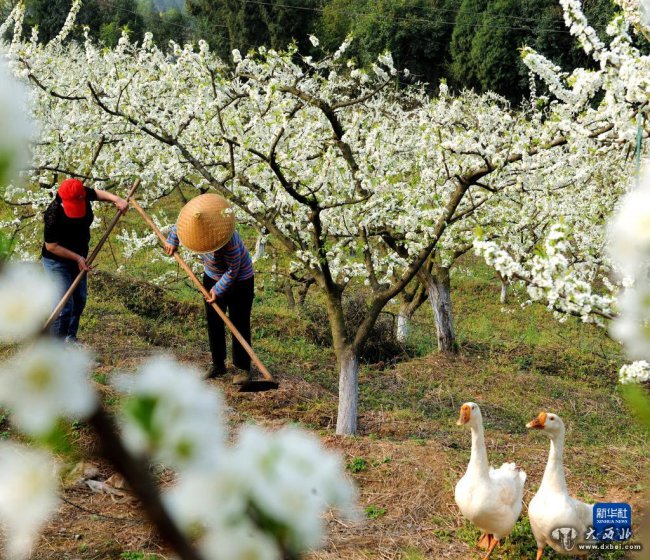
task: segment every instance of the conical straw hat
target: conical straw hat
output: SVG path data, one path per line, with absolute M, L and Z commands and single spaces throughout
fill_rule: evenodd
M 183 207 L 179 215 L 177 223 L 177 233 L 181 244 L 191 251 L 198 253 L 207 253 L 215 251 L 227 244 L 235 230 L 235 214 L 229 202 L 221 196 L 216 194 L 204 194 L 194 198 Z

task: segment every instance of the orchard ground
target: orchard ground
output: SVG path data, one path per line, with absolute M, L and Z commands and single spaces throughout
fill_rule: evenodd
M 546 462 L 549 439 L 524 427 L 541 409 L 560 413 L 568 427 L 565 464 L 570 492 L 589 501 L 632 502 L 637 524 L 643 509 L 650 450 L 642 431 L 632 420 L 617 387 L 617 372 L 623 361 L 619 346 L 601 330 L 571 319 L 561 325 L 542 307 L 520 308 L 525 295 L 511 290 L 509 304 L 499 304 L 500 286 L 492 270 L 470 256 L 452 273 L 452 294 L 460 352 L 458 356 L 436 355 L 432 313 L 427 303 L 416 314 L 408 343 L 395 359 L 361 367 L 359 436 L 345 439 L 335 436 L 337 380 L 334 355 L 329 347 L 318 344 L 314 324 L 298 305 L 290 310 L 280 277 L 272 269 L 272 257 L 257 264 L 253 346 L 281 383 L 279 391 L 256 394 L 239 394 L 225 381 L 210 381 L 225 392 L 232 426 L 248 421 L 273 428 L 294 423 L 317 433 L 328 446 L 344 453 L 348 471 L 360 487 L 363 522 L 351 523 L 332 515 L 327 519 L 329 538 L 323 550 L 311 554 L 311 559 L 367 559 L 481 558 L 474 546 L 479 533 L 460 517 L 452 492 L 469 459 L 470 432 L 455 425 L 461 403 L 470 399 L 480 403 L 484 414 L 489 458 L 494 465 L 513 460 L 527 471 L 526 504 L 537 490 Z M 145 357 L 164 351 L 205 370 L 210 361 L 200 298 L 178 270 L 161 288 L 145 282 L 171 268 L 160 260 L 152 263 L 150 249 L 126 260 L 115 238 L 100 256 L 97 273 L 91 278 L 89 303 L 82 322 L 81 340 L 96 352 L 97 365 L 92 375 L 108 406 L 115 407 L 121 397 L 110 388 L 110 379 L 117 371 L 134 370 Z M 66 487 L 61 509 L 42 535 L 35 559 L 121 559 L 133 560 L 171 557 L 138 512 L 137 504 L 94 493 L 84 487 Z M 497 559 L 534 558 L 535 544 L 524 511 L 514 533 L 493 556 Z M 71 466 L 96 446 L 92 436 L 82 423 L 67 429 L 78 449 L 63 457 Z M 134 213 L 125 218 L 126 226 L 143 231 Z M 162 486 L 172 482 L 172 474 L 157 470 Z M 243 228 L 248 247 L 254 246 L 255 232 Z M 113 473 L 108 465 L 99 463 L 101 480 Z M 306 298 L 311 306 L 320 304 L 315 289 Z M 14 437 L 8 423 L 2 422 L 3 438 Z M 600 558 L 623 558 L 611 553 Z M 287 267 L 280 259 L 277 270 Z

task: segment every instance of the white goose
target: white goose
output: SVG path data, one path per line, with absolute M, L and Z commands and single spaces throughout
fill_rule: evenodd
M 550 450 L 548 460 L 540 487 L 528 506 L 528 515 L 537 544 L 536 560 L 541 560 L 545 546 L 549 546 L 559 554 L 572 556 L 587 555 L 577 549 L 577 544 L 583 542 L 589 528 L 592 524 L 593 506 L 573 498 L 569 495 L 566 484 L 563 462 L 563 455 L 565 435 L 565 427 L 561 418 L 553 413 L 542 412 L 525 427 L 542 430 L 550 437 Z
M 527 475 L 513 463 L 505 463 L 498 470 L 489 466 L 485 444 L 481 411 L 477 403 L 469 402 L 462 405 L 460 411 L 459 425 L 467 424 L 471 427 L 472 443 L 470 460 L 465 474 L 458 482 L 455 489 L 455 500 L 463 516 L 484 532 L 478 542 L 478 546 L 489 549 L 483 560 L 488 559 L 501 539 L 510 534 L 521 512 L 524 485 Z

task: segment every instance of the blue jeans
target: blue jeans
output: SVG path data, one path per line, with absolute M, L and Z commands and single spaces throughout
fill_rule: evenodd
M 76 341 L 80 318 L 86 304 L 87 294 L 87 275 L 85 275 L 59 315 L 50 328 L 50 334 L 56 337 L 72 341 Z M 64 294 L 72 284 L 79 272 L 77 264 L 72 261 L 68 264 L 44 257 L 42 258 L 44 269 L 57 278 L 59 284 L 62 290 L 60 296 Z

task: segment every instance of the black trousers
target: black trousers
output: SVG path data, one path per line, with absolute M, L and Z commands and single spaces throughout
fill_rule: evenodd
M 254 293 L 254 276 L 249 279 L 234 282 L 231 288 L 221 297 L 217 299 L 217 304 L 227 314 L 234 325 L 248 343 L 251 344 L 251 329 L 250 322 Z M 213 363 L 218 366 L 226 362 L 226 346 L 225 327 L 224 323 L 212 306 L 205 303 L 207 322 L 208 334 Z M 232 354 L 234 367 L 250 372 L 250 357 L 238 341 L 232 335 Z M 209 291 L 217 282 L 205 273 L 203 279 L 203 286 Z

